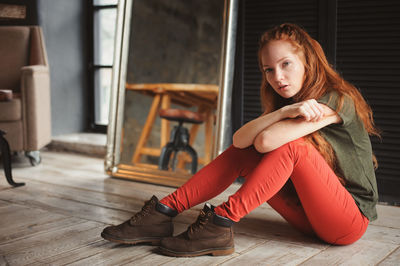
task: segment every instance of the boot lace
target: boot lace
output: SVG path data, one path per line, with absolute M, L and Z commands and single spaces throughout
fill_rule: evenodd
M 146 201 L 144 206 L 142 207 L 141 211 L 138 212 L 132 216 L 130 220 L 132 224 L 133 223 L 134 223 L 141 220 L 144 217 L 148 215 L 153 208 L 154 203 L 153 200 L 148 200 L 150 201 Z
M 203 229 L 206 224 L 207 224 L 210 217 L 211 217 L 211 213 L 205 213 L 202 209 L 200 213 L 200 214 L 197 219 L 195 223 L 191 224 L 188 229 L 188 233 L 191 234 L 192 234 L 198 231 Z

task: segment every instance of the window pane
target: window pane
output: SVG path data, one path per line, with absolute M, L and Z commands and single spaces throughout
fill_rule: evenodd
M 112 69 L 110 68 L 104 68 L 95 70 L 95 84 L 94 82 L 95 88 L 95 124 L 100 125 L 108 125 L 109 108 L 110 96 L 111 87 Z
M 94 64 L 99 65 L 112 65 L 113 61 L 114 41 L 115 32 L 116 26 L 116 19 L 117 9 L 113 8 L 109 9 L 101 9 L 96 11 L 94 15 Z
M 118 0 L 94 0 L 93 3 L 95 5 L 116 5 L 118 4 Z

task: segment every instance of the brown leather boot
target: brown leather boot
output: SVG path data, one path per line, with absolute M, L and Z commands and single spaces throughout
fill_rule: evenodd
M 127 244 L 148 243 L 155 245 L 159 245 L 161 238 L 168 237 L 173 235 L 173 228 L 172 217 L 177 216 L 177 211 L 159 202 L 157 197 L 153 196 L 149 201 L 146 201 L 141 211 L 137 212 L 131 219 L 119 225 L 106 227 L 101 234 L 103 238 L 112 242 Z
M 160 245 L 160 252 L 168 256 L 185 257 L 189 257 L 210 254 L 215 256 L 222 255 L 228 255 L 234 253 L 234 246 L 233 221 L 227 218 L 218 215 L 213 212 L 214 207 L 209 204 L 206 204 L 198 217 L 196 222 L 188 227 L 187 231 L 184 232 L 177 236 L 162 239 Z

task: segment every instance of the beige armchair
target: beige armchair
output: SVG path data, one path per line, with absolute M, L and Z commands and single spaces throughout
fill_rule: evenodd
M 51 141 L 51 124 L 49 70 L 47 56 L 42 32 L 40 27 L 36 26 L 0 26 L 0 90 L 12 90 L 12 98 L 7 100 L 0 101 L 0 129 L 6 133 L 5 137 L 9 144 L 11 151 L 16 152 L 24 151 L 29 158 L 32 166 L 40 162 L 40 157 L 39 150 Z

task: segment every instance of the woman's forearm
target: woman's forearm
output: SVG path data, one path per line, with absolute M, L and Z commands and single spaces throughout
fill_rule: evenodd
M 286 118 L 283 113 L 281 109 L 275 111 L 259 117 L 255 119 L 250 121 L 244 125 L 234 133 L 233 138 L 233 146 L 237 148 L 245 148 L 253 144 L 256 136 L 262 131 L 273 124 Z
M 285 106 L 275 111 L 257 118 L 243 125 L 240 129 L 236 131 L 233 137 L 233 146 L 240 148 L 245 148 L 254 144 L 259 152 L 267 152 L 277 145 L 278 147 L 286 142 L 313 132 L 331 123 L 338 123 L 342 120 L 337 113 L 329 107 L 323 104 L 319 104 L 315 99 L 311 99 L 305 101 Z

